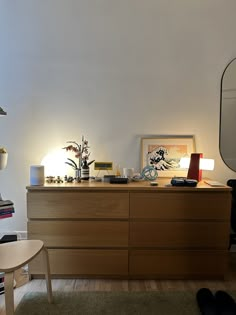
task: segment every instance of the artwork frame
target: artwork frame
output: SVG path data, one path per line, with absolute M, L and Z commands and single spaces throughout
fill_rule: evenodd
M 147 136 L 141 138 L 141 169 L 148 165 L 152 166 L 156 169 L 158 173 L 158 177 L 167 177 L 171 178 L 175 176 L 180 177 L 187 177 L 187 170 L 180 167 L 179 163 L 181 157 L 190 157 L 192 153 L 196 153 L 195 139 L 194 135 L 158 135 L 156 136 Z

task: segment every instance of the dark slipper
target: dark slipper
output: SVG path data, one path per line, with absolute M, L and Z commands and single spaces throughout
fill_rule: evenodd
M 219 314 L 217 310 L 216 301 L 215 297 L 212 293 L 208 288 L 202 288 L 200 289 L 199 289 L 196 295 L 197 302 L 201 313 L 203 315 L 217 315 Z
M 220 290 L 215 293 L 216 304 L 220 314 L 223 315 L 236 315 L 236 304 L 233 298 L 227 292 Z

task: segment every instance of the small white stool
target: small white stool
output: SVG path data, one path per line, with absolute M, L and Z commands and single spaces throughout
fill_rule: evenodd
M 14 275 L 14 271 L 21 267 L 25 265 L 29 262 L 42 251 L 44 260 L 45 268 L 45 275 L 47 288 L 48 298 L 49 303 L 52 303 L 52 292 L 49 261 L 47 249 L 45 248 L 44 243 L 40 240 L 24 240 L 20 241 L 16 241 L 7 243 L 0 244 L 0 271 L 5 273 L 4 277 L 5 295 L 5 299 L 6 315 L 14 315 L 14 296 L 13 287 Z

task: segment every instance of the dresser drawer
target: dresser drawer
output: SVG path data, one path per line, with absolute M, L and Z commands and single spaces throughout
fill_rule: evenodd
M 47 219 L 72 218 L 116 218 L 120 219 L 129 217 L 129 194 L 126 192 L 122 193 L 102 192 L 50 192 L 46 191 L 44 192 L 27 192 L 27 210 L 29 219 L 39 219 L 43 218 Z
M 60 249 L 48 249 L 51 273 L 53 275 L 82 276 L 103 276 L 114 275 L 127 276 L 128 272 L 128 250 L 94 250 Z M 38 255 L 34 260 L 29 263 L 29 270 L 31 274 L 37 274 L 39 275 L 44 273 L 43 262 L 41 255 Z
M 227 248 L 229 240 L 229 222 L 186 222 L 130 222 L 130 247 L 148 247 L 171 248 Z
M 134 250 L 130 252 L 129 265 L 129 272 L 131 277 L 136 278 L 147 278 L 182 279 L 219 278 L 223 278 L 227 270 L 228 255 L 228 251 L 218 251 L 210 250 L 206 251 L 200 250 L 193 251 L 175 250 Z
M 37 221 L 32 221 L 28 222 L 28 229 L 29 239 L 39 239 L 45 242 L 46 247 L 64 248 L 63 247 L 77 248 L 90 247 L 128 247 L 128 222 L 98 221 Z
M 230 216 L 231 197 L 230 192 L 228 194 L 220 192 L 190 192 L 187 191 L 183 192 L 172 192 L 140 193 L 130 193 L 130 218 L 153 218 L 163 220 L 171 220 L 180 219 L 189 220 L 199 219 L 206 220 L 229 220 Z

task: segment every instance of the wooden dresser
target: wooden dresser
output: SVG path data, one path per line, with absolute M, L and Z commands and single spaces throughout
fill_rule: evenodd
M 211 187 L 201 181 L 196 188 L 166 186 L 170 179 L 158 179 L 158 187 L 153 187 L 147 182 L 137 182 L 126 184 L 115 184 L 90 182 L 66 184 L 46 184 L 42 186 L 27 186 L 28 239 L 42 239 L 49 250 L 52 275 L 56 277 L 84 277 L 135 278 L 197 279 L 224 278 L 227 270 L 227 264 L 230 222 L 231 195 L 229 187 Z M 40 256 L 30 264 L 30 272 L 32 276 L 44 273 Z

